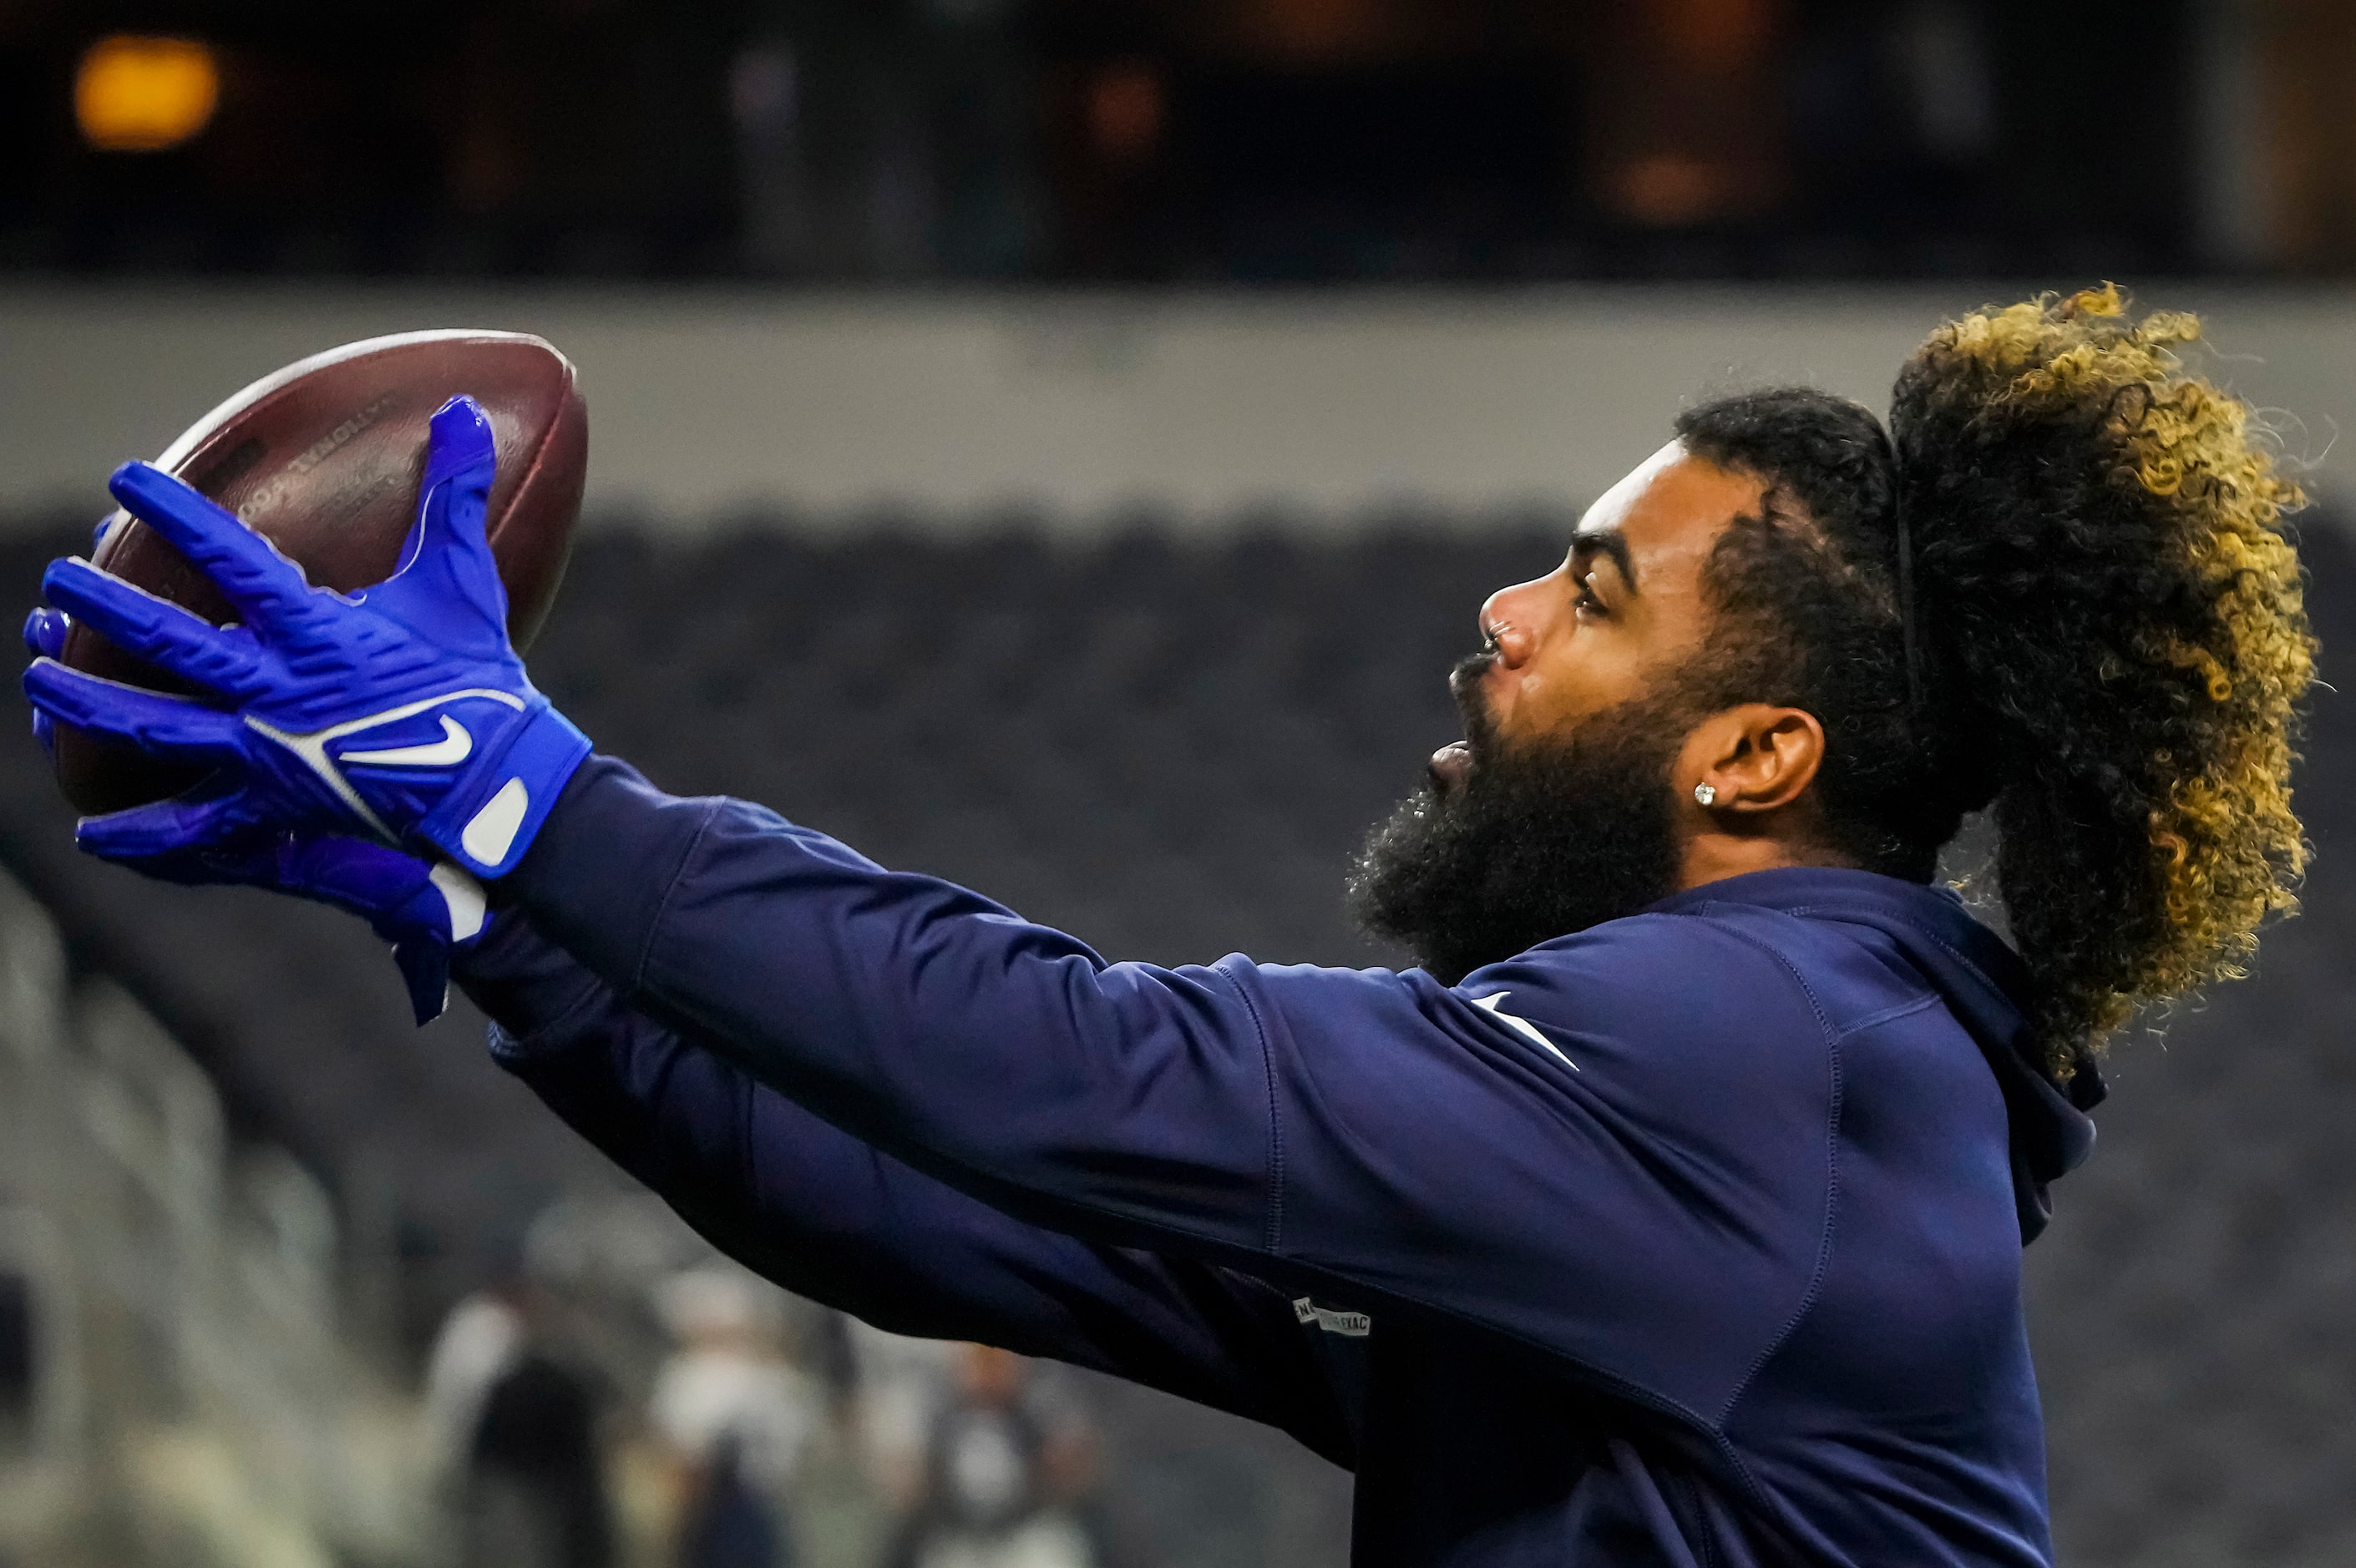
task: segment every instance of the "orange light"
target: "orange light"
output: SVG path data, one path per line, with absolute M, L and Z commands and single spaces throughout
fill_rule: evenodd
M 1332 63 L 1379 48 L 1397 29 L 1397 7 L 1381 0 L 1253 0 L 1245 9 L 1246 24 L 1260 44 L 1276 56 L 1304 64 Z
M 82 135 L 91 145 L 103 151 L 139 152 L 162 150 L 185 142 L 205 128 L 218 105 L 220 78 L 213 52 L 202 43 L 179 38 L 120 35 L 98 40 L 81 58 L 75 83 L 75 113 Z
M 1090 134 L 1100 155 L 1112 163 L 1133 163 L 1151 155 L 1162 136 L 1166 109 L 1162 81 L 1150 66 L 1136 62 L 1112 64 L 1099 70 L 1087 86 L 1086 114 Z
M 1608 181 L 1612 202 L 1624 216 L 1647 226 L 1676 227 L 1727 216 L 1736 195 L 1733 169 L 1693 156 L 1666 153 L 1640 157 L 1613 171 Z

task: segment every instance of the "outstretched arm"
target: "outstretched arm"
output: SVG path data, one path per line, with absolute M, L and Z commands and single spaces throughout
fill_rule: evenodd
M 1479 997 L 1417 973 L 1108 964 L 1081 944 L 938 879 L 886 871 L 833 839 L 739 800 L 668 797 L 617 761 L 592 759 L 552 810 L 535 847 L 498 890 L 623 997 L 851 1136 L 995 1207 L 1096 1241 L 1192 1257 L 1373 1311 L 1431 1309 L 1550 1348 L 1706 1409 L 1725 1402 L 1805 1296 L 1828 1211 L 1829 1055 L 1759 1051 L 1727 1031 L 1719 993 L 1736 986 L 1770 1039 L 1821 1029 L 1805 995 L 1772 958 L 1699 921 L 1654 916 L 1482 973 Z M 1509 986 L 1513 1018 L 1493 1008 Z
M 493 1053 L 572 1125 L 658 1193 L 718 1247 L 786 1287 L 897 1333 L 976 1340 L 1100 1370 L 1280 1427 L 1336 1463 L 1351 1464 L 1354 1442 L 1286 1296 L 1257 1279 L 1211 1265 L 1079 1240 L 1013 1219 L 898 1162 L 806 1112 L 723 1059 L 628 1009 L 607 987 L 510 911 L 459 961 L 459 983 L 495 1019 Z

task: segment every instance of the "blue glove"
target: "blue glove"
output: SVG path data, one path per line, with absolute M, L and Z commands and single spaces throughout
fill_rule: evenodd
M 205 827 L 225 837 L 255 826 L 315 834 L 366 834 L 389 848 L 426 845 L 483 879 L 513 869 L 590 744 L 530 684 L 505 634 L 506 599 L 483 528 L 495 458 L 489 424 L 472 399 L 455 398 L 434 415 L 416 519 L 399 566 L 386 582 L 348 596 L 310 587 L 298 568 L 225 510 L 148 464 L 126 464 L 109 482 L 113 496 L 209 576 L 245 624 L 220 628 L 71 557 L 52 563 L 43 581 L 48 600 L 127 650 L 226 699 L 223 707 L 102 680 L 42 656 L 24 677 L 32 702 L 57 720 L 128 741 L 156 756 L 218 768 Z M 187 828 L 184 802 L 166 802 L 107 817 L 111 832 L 138 834 L 159 847 Z
M 88 851 L 161 880 L 184 884 L 254 886 L 292 894 L 359 914 L 391 946 L 417 1022 L 423 1026 L 444 1010 L 453 953 L 472 944 L 485 927 L 487 901 L 481 883 L 447 861 L 434 865 L 364 839 L 274 829 L 251 823 L 242 809 L 224 796 L 208 795 L 209 784 L 164 805 L 87 819 L 77 832 L 78 844 Z M 26 642 L 36 653 L 55 658 L 70 624 L 62 611 L 35 609 L 25 626 Z

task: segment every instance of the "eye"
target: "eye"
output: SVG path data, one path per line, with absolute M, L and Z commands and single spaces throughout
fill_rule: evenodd
M 1574 598 L 1574 609 L 1580 614 L 1594 617 L 1608 615 L 1609 612 L 1593 591 L 1594 574 L 1590 572 L 1578 579 L 1578 591 Z

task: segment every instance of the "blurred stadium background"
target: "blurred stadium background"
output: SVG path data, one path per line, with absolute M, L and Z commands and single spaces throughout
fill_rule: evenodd
M 588 524 L 534 674 L 593 734 L 674 789 L 752 795 L 898 863 L 964 880 L 1120 957 L 1381 960 L 1341 918 L 1343 859 L 1452 727 L 1440 680 L 1488 589 L 1545 569 L 1577 507 L 1660 441 L 1676 407 L 1712 389 L 1804 377 L 1879 403 L 1900 357 L 1946 312 L 2109 276 L 2210 316 L 2220 371 L 2270 409 L 2323 503 L 2303 524 L 2326 678 L 2341 687 L 2356 576 L 2330 446 L 2356 406 L 2356 7 L 2340 0 L 529 0 L 369 7 L 0 0 L 0 582 L 29 604 L 42 561 L 86 537 L 103 477 L 261 372 L 337 341 L 437 324 L 538 330 L 580 364 L 593 414 Z M 40 755 L 20 740 L 0 756 L 0 1564 L 740 1563 L 680 1549 L 680 1524 L 732 1483 L 775 1509 L 807 1568 L 1314 1568 L 1345 1557 L 1346 1479 L 1272 1435 L 1097 1379 L 886 1339 L 736 1277 L 488 1064 L 469 1010 L 411 1031 L 389 964 L 356 923 L 254 895 L 157 888 L 76 859 Z M 2081 1564 L 2346 1564 L 2356 1557 L 2356 869 L 2342 863 L 2356 713 L 2319 693 L 2300 801 L 2320 854 L 2301 917 L 2272 935 L 2258 976 L 2117 1049 L 2100 1157 L 2062 1188 L 2059 1222 L 2028 1260 L 2063 1560 Z

